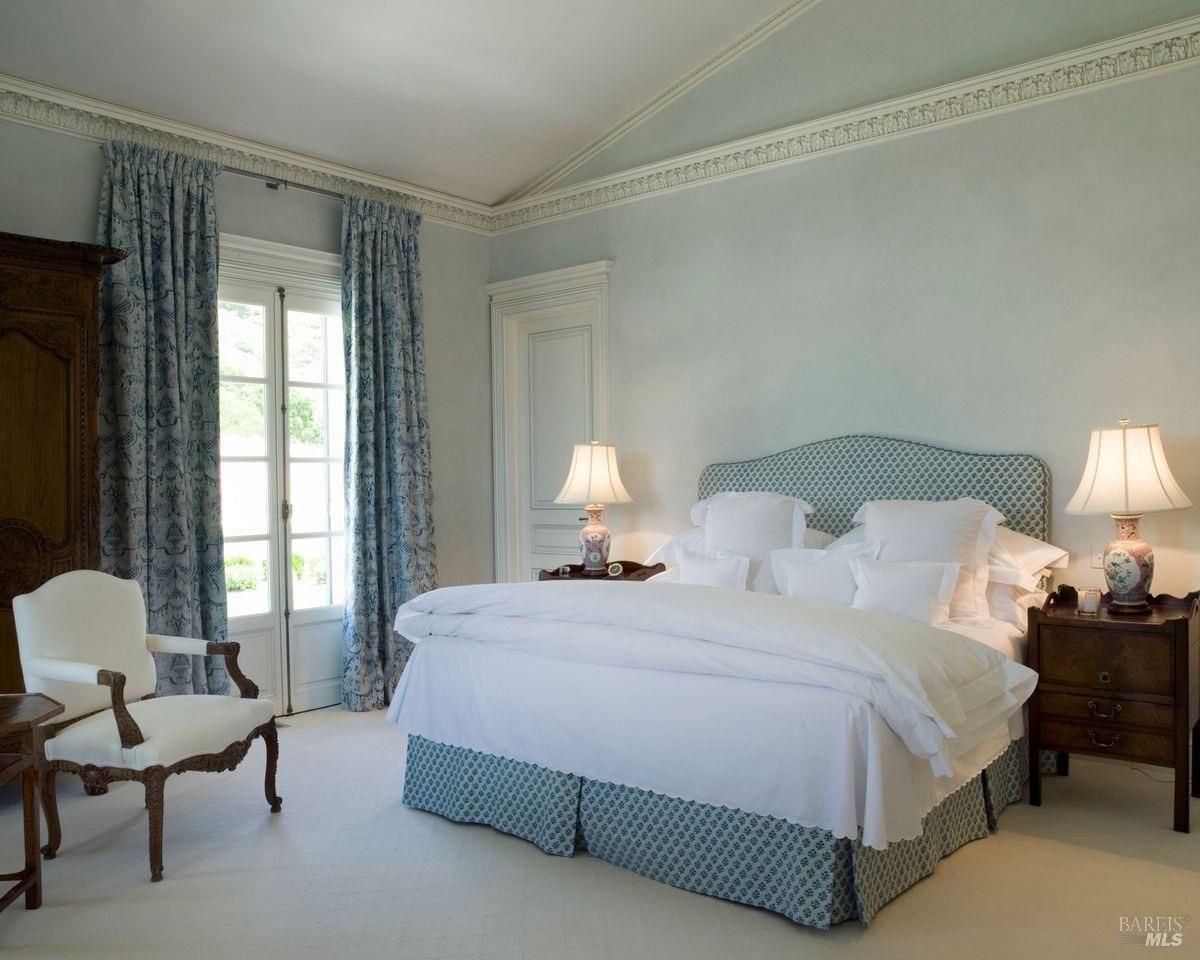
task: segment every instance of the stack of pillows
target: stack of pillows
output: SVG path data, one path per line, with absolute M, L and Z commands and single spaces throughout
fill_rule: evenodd
M 971 498 L 942 501 L 885 500 L 865 502 L 853 519 L 855 527 L 840 538 L 807 527 L 806 516 L 812 508 L 802 500 L 778 493 L 721 493 L 695 504 L 690 514 L 695 528 L 670 540 L 649 557 L 647 563 L 665 562 L 673 568 L 661 577 L 684 583 L 723 587 L 846 605 L 932 624 L 952 621 L 982 625 L 998 619 L 1025 630 L 1028 608 L 1046 600 L 1038 585 L 1052 567 L 1066 566 L 1067 551 L 1003 527 L 1004 516 L 988 504 Z

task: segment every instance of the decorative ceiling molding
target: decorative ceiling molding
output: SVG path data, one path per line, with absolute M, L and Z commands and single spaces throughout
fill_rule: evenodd
M 97 140 L 130 139 L 219 163 L 225 167 L 292 184 L 338 193 L 373 197 L 420 212 L 425 218 L 487 234 L 490 228 L 490 207 L 375 174 L 149 114 L 0 73 L 0 116 Z
M 1040 103 L 1196 63 L 1200 58 L 1200 16 L 983 76 L 709 148 L 494 208 L 494 234 L 568 217 L 704 183 L 709 183 L 840 151 Z
M 803 12 L 815 6 L 821 0 L 791 0 L 785 6 L 745 35 L 723 49 L 617 124 L 506 198 L 505 203 L 525 199 L 545 193 L 612 143 L 720 70 L 790 22 Z
M 289 183 L 342 194 L 374 196 L 421 212 L 427 219 L 487 234 L 498 234 L 593 211 L 692 186 L 714 182 L 1033 105 L 1200 63 L 1200 16 L 976 78 L 779 129 L 538 195 L 489 207 L 363 171 L 130 110 L 0 74 L 0 117 L 51 128 L 91 139 L 127 138 L 203 157 L 230 168 Z

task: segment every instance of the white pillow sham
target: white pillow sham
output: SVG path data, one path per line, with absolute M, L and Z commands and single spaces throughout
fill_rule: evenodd
M 959 571 L 959 578 L 950 602 L 950 617 L 957 619 L 986 619 L 989 615 L 986 591 L 988 580 L 988 556 L 995 541 L 997 526 L 1004 518 L 999 512 L 984 502 L 969 497 L 949 501 L 871 501 L 863 504 L 853 520 L 863 524 L 865 540 L 881 542 L 879 560 L 889 562 L 922 561 L 957 564 Z
M 1046 602 L 1048 594 L 1044 591 L 1031 587 L 1029 588 L 1014 584 L 992 581 L 988 585 L 987 594 L 990 612 L 994 619 L 1012 624 L 1023 632 L 1028 628 L 1028 610 L 1035 605 L 1039 607 Z
M 824 550 L 799 548 L 773 551 L 771 555 L 771 562 L 779 592 L 785 596 L 798 599 L 829 602 L 847 606 L 853 605 L 857 585 L 849 561 L 856 556 L 874 558 L 878 552 L 879 544 L 863 543 L 847 545 L 839 549 L 829 548 Z
M 999 525 L 996 531 L 995 541 L 989 556 L 989 562 L 994 566 L 1010 566 L 1018 568 L 1031 576 L 1040 576 L 1040 571 L 1047 568 L 1061 568 L 1067 566 L 1069 555 L 1067 551 L 1053 545 Z
M 679 583 L 720 587 L 736 590 L 745 590 L 750 562 L 748 557 L 723 551 L 703 553 L 684 548 L 679 551 Z
M 678 565 L 678 550 L 683 547 L 699 552 L 704 552 L 704 532 L 702 528 L 695 527 L 670 539 L 655 549 L 644 561 L 645 565 L 650 566 L 661 562 L 669 567 Z M 805 528 L 802 544 L 803 548 L 822 549 L 834 543 L 834 535 L 812 528 Z
M 748 588 L 755 592 L 778 593 L 769 561 L 769 556 L 772 550 L 800 546 L 803 542 L 806 529 L 805 514 L 811 510 L 808 504 L 796 498 L 773 493 L 747 492 L 732 492 L 715 495 L 695 505 L 692 511 L 692 520 L 704 529 L 704 548 L 707 553 L 725 552 L 746 556 L 750 561 Z
M 889 562 L 856 556 L 848 560 L 857 586 L 852 606 L 859 609 L 881 613 L 922 623 L 935 624 L 946 622 L 949 618 L 950 605 L 959 577 L 959 565 L 954 563 L 925 561 Z

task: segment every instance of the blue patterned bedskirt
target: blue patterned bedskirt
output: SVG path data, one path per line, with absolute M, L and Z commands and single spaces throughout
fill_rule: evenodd
M 768 909 L 803 925 L 824 928 L 855 917 L 867 925 L 881 907 L 933 871 L 938 860 L 996 828 L 998 815 L 1010 803 L 1020 799 L 1027 768 L 1027 740 L 1017 741 L 985 770 L 935 807 L 924 819 L 921 837 L 891 844 L 883 852 L 820 829 L 802 827 L 777 818 L 672 798 L 635 788 L 593 780 L 410 735 L 403 803 L 461 822 L 485 824 L 527 840 L 551 855 L 571 856 L 576 849 L 648 877 L 684 889 Z

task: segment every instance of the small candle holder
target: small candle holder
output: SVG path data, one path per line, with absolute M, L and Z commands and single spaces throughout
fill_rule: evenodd
M 1097 616 L 1100 611 L 1102 595 L 1100 589 L 1086 589 L 1080 591 L 1078 595 L 1078 600 L 1077 611 L 1080 615 Z

